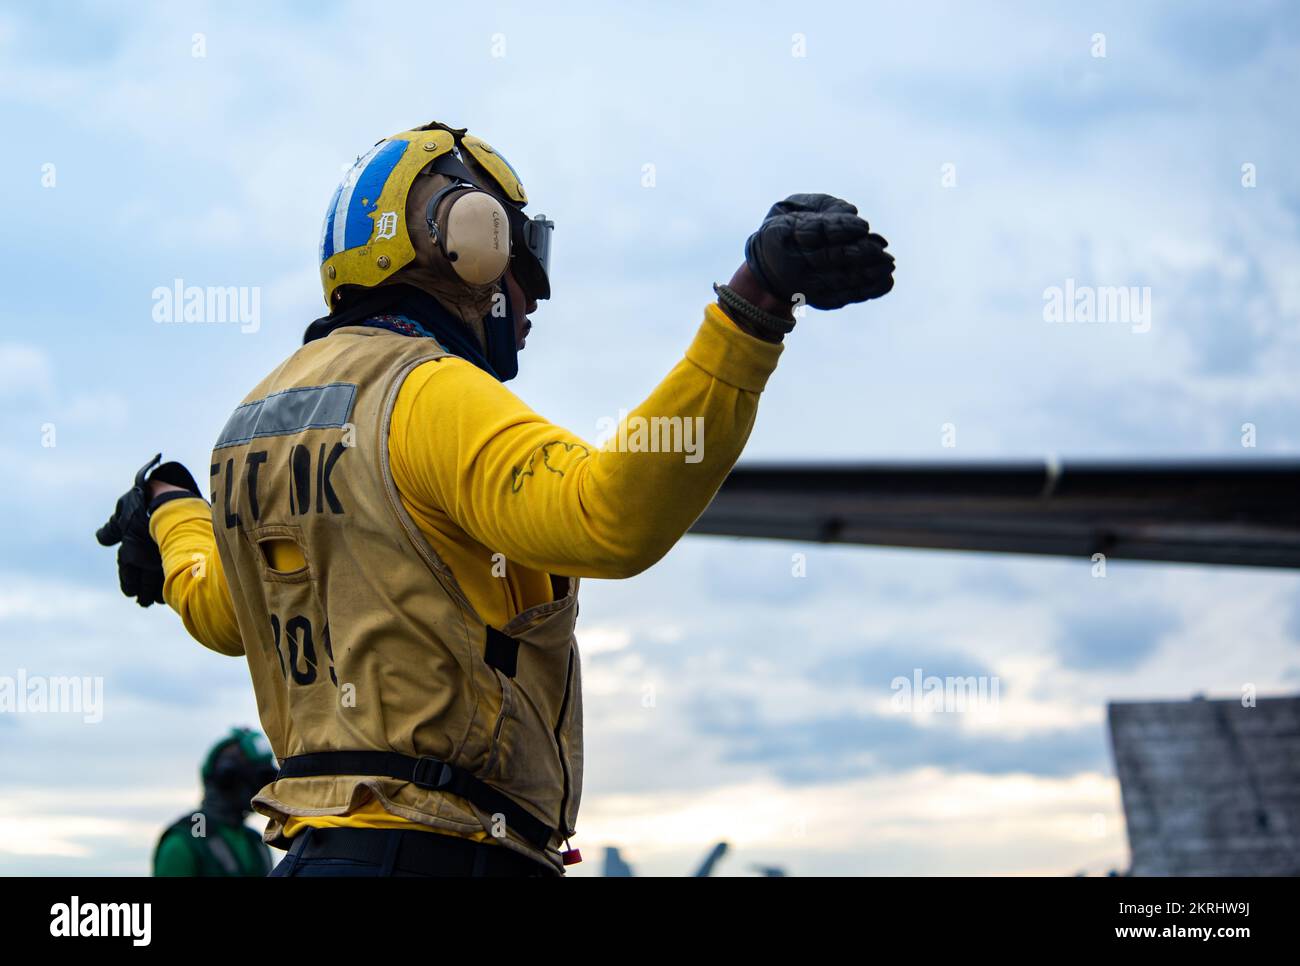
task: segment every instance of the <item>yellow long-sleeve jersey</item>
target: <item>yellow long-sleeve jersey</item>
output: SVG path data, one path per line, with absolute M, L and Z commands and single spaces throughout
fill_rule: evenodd
M 684 357 L 641 405 L 627 415 L 609 441 L 599 449 L 539 416 L 493 376 L 452 355 L 417 366 L 398 391 L 390 428 L 389 459 L 394 481 L 404 506 L 485 622 L 500 627 L 524 609 L 554 599 L 549 575 L 625 579 L 651 566 L 677 542 L 706 506 L 738 458 L 753 427 L 759 397 L 784 348 L 747 335 L 713 303 Z M 177 499 L 161 505 L 151 518 L 151 533 L 161 549 L 165 574 L 164 597 L 192 636 L 212 650 L 237 657 L 244 653 L 223 568 L 217 553 L 209 508 L 203 500 Z M 371 803 L 346 816 L 294 820 L 285 830 L 289 836 L 304 824 L 361 827 L 413 827 Z M 688 448 L 661 445 L 665 440 L 691 444 Z

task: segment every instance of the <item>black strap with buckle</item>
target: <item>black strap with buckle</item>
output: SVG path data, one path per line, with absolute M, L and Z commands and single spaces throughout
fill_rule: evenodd
M 351 776 L 392 778 L 411 782 L 420 788 L 454 794 L 490 814 L 503 814 L 509 828 L 539 849 L 546 849 L 556 832 L 508 796 L 482 781 L 468 771 L 429 756 L 416 757 L 394 752 L 370 751 L 329 751 L 287 757 L 281 764 L 278 779 Z

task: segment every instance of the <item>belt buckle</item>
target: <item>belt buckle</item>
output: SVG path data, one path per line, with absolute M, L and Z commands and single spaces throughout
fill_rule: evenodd
M 429 756 L 421 756 L 417 760 L 413 769 L 411 781 L 418 787 L 430 790 L 442 789 L 452 782 L 452 770 L 450 766 L 436 758 Z

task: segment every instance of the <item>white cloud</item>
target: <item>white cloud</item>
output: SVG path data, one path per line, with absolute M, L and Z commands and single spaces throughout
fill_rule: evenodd
M 0 825 L 0 852 L 20 856 L 55 856 L 90 859 L 94 857 L 94 840 L 141 838 L 144 830 L 131 823 L 88 816 L 46 817 L 28 814 L 24 815 L 6 815 Z
M 19 343 L 0 343 L 0 398 L 49 397 L 54 385 L 53 365 L 47 352 L 40 347 Z
M 890 875 L 933 874 L 940 869 L 951 874 L 1071 874 L 1077 871 L 1101 872 L 1127 864 L 1116 782 L 1092 773 L 1055 781 L 1022 775 L 992 777 L 919 769 L 886 778 L 790 788 L 768 781 L 721 785 L 691 793 L 645 793 L 634 796 L 603 796 L 584 804 L 582 842 L 616 845 L 641 874 L 682 874 L 716 841 L 727 840 L 733 853 L 719 868 L 720 874 L 746 874 L 752 864 L 783 864 L 791 874 L 857 874 Z M 581 875 L 598 872 L 595 864 L 575 870 Z
M 628 628 L 608 625 L 596 625 L 594 626 L 584 626 L 581 630 L 580 645 L 584 656 L 602 655 L 625 650 L 632 642 L 632 634 Z
M 19 621 L 62 624 L 81 621 L 102 622 L 114 618 L 120 618 L 122 598 L 119 592 L 93 589 L 72 582 L 60 580 L 36 579 L 13 573 L 7 573 L 0 584 L 0 622 Z

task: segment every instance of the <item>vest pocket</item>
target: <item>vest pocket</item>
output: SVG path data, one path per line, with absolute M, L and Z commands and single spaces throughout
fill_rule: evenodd
M 501 755 L 503 733 L 506 729 L 506 724 L 514 709 L 514 689 L 512 681 L 499 670 L 492 669 L 500 687 L 501 705 L 490 736 L 489 753 L 484 769 L 486 775 L 491 776 L 495 774 Z
M 572 750 L 566 737 L 572 737 L 574 713 L 578 701 L 574 691 L 578 684 L 578 655 L 576 647 L 570 646 L 568 657 L 568 666 L 560 712 L 554 728 L 555 743 L 563 777 L 563 791 L 559 811 L 561 830 L 566 837 L 573 834 L 581 782 L 581 769 L 580 750 L 575 770 L 573 766 Z
M 280 525 L 269 525 L 251 529 L 241 534 L 250 548 L 263 582 L 300 583 L 310 581 L 311 569 L 303 547 L 303 535 L 300 527 Z
M 576 602 L 572 594 L 577 582 L 570 583 L 566 597 L 537 606 L 515 617 L 502 630 L 486 627 L 482 653 L 484 664 L 498 676 L 503 696 L 502 713 L 495 726 L 490 761 L 482 776 L 519 801 L 554 828 L 571 826 L 581 782 L 581 735 L 573 733 L 574 725 L 581 720 L 578 661 L 573 635 Z
M 497 671 L 502 691 L 502 709 L 494 726 L 491 754 L 481 777 L 497 785 L 517 800 L 532 806 L 557 826 L 557 811 L 568 784 L 560 742 L 556 734 L 554 711 L 540 707 L 537 699 L 518 679 L 512 680 Z M 554 698 L 558 699 L 560 682 L 556 682 Z

